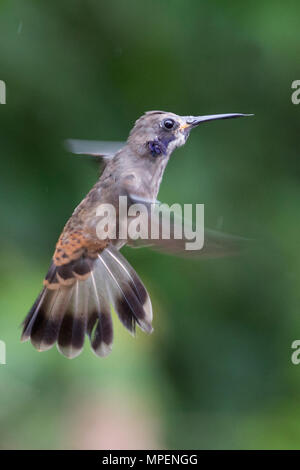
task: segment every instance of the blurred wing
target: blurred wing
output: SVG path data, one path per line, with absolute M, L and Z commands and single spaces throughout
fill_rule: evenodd
M 68 139 L 64 141 L 65 148 L 70 152 L 79 155 L 88 155 L 96 157 L 110 158 L 116 154 L 120 150 L 125 146 L 125 142 L 99 141 L 95 141 L 75 139 Z
M 149 238 L 140 238 L 136 240 L 131 239 L 127 242 L 128 246 L 136 248 L 141 247 L 150 247 L 155 250 L 168 254 L 182 257 L 199 258 L 215 258 L 239 254 L 247 249 L 251 244 L 252 240 L 238 236 L 227 234 L 220 231 L 207 229 L 203 230 L 203 227 L 199 227 L 194 230 L 195 235 L 199 240 L 204 237 L 204 243 L 202 248 L 196 250 L 192 248 L 188 250 L 186 245 L 194 241 L 187 237 L 183 234 L 192 232 L 193 225 L 191 221 L 185 220 L 179 215 L 175 214 L 165 207 L 162 209 L 158 202 L 147 201 L 131 195 L 131 202 L 138 204 L 142 203 L 148 207 L 148 232 Z M 170 221 L 170 237 L 166 240 L 162 235 L 162 227 Z M 151 206 L 155 206 L 160 212 L 160 217 L 150 220 Z M 156 239 L 151 238 L 151 224 L 156 226 L 154 232 L 159 233 Z M 180 239 L 175 238 L 175 234 L 181 231 L 183 235 Z M 183 222 L 185 225 L 185 230 L 183 227 Z
M 186 244 L 191 242 L 185 238 L 180 240 L 172 238 L 169 240 L 164 240 L 162 239 L 151 241 L 151 245 L 152 249 L 168 254 L 181 257 L 198 258 L 216 258 L 237 255 L 245 251 L 249 245 L 250 240 L 245 238 L 228 234 L 222 232 L 205 229 L 204 232 L 204 246 L 199 250 L 186 250 Z

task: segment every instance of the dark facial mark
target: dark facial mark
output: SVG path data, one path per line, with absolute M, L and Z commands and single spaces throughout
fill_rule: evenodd
M 163 149 L 159 141 L 157 140 L 152 141 L 148 142 L 148 146 L 150 150 L 151 155 L 154 157 L 156 157 L 164 153 Z
M 151 156 L 156 157 L 162 154 L 166 155 L 168 146 L 175 138 L 176 137 L 172 134 L 168 135 L 163 135 L 157 139 L 153 141 L 148 142 L 148 146 L 150 150 Z
M 160 145 L 165 149 L 164 153 L 166 153 L 168 146 L 175 138 L 174 134 L 170 134 L 168 135 L 164 135 L 159 138 Z

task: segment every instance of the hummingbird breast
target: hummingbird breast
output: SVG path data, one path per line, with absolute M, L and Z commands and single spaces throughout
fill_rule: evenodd
M 128 151 L 125 146 L 123 151 L 116 155 L 114 159 L 108 163 L 99 181 L 101 186 L 109 179 L 110 192 L 120 195 L 125 193 L 139 196 L 146 199 L 156 200 L 164 171 L 168 161 L 168 156 L 164 155 L 157 157 L 148 154 L 142 156 Z

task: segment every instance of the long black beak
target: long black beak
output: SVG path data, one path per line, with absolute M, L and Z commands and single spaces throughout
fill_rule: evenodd
M 196 116 L 190 116 L 186 117 L 186 121 L 187 125 L 191 127 L 195 127 L 204 122 L 210 121 L 213 120 L 226 119 L 242 117 L 253 116 L 253 114 L 252 114 L 231 113 L 227 114 L 222 114 L 208 115 L 200 116 L 194 117 Z

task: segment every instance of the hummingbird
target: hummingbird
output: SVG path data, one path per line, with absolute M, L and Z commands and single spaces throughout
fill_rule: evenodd
M 236 118 L 250 115 L 237 113 L 196 116 L 180 116 L 171 112 L 159 111 L 148 111 L 137 120 L 126 142 L 114 145 L 104 144 L 95 150 L 92 145 L 86 146 L 78 141 L 70 141 L 73 152 L 94 155 L 103 161 L 103 169 L 99 179 L 75 210 L 65 226 L 57 242 L 48 272 L 45 277 L 41 291 L 23 323 L 21 341 L 29 340 L 38 351 L 48 350 L 57 344 L 58 351 L 68 358 L 74 358 L 80 354 L 84 346 L 85 334 L 89 337 L 92 351 L 98 356 L 105 357 L 111 352 L 113 341 L 112 306 L 122 323 L 133 335 L 137 324 L 145 333 L 151 333 L 153 313 L 150 297 L 141 279 L 119 250 L 125 245 L 138 246 L 137 240 L 114 238 L 100 239 L 97 234 L 97 207 L 102 204 L 110 204 L 116 207 L 120 196 L 128 196 L 128 206 L 142 201 L 149 207 L 156 202 L 163 175 L 172 152 L 186 142 L 192 129 L 199 127 L 205 122 L 222 119 Z M 204 248 L 198 253 L 202 256 L 218 257 L 235 252 L 239 238 L 218 232 L 206 230 Z M 164 252 L 180 255 L 184 252 L 184 240 L 171 239 L 166 240 L 161 237 L 144 243 Z

